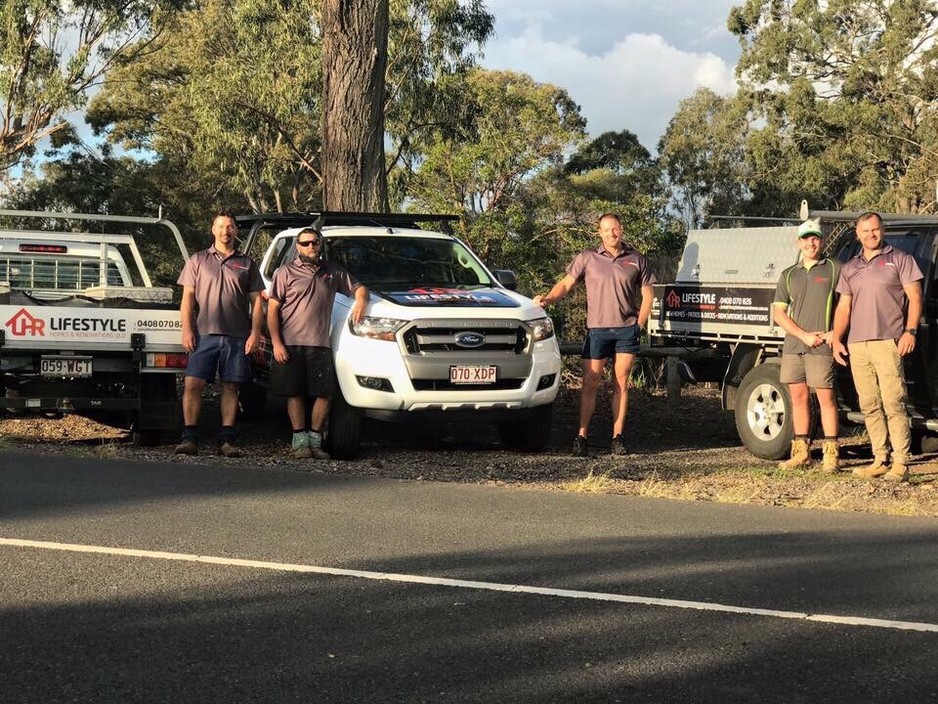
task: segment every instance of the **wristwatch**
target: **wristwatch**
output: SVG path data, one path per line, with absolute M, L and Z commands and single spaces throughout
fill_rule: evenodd
M 907 333 L 913 336 L 913 337 L 917 335 L 917 329 L 914 328 L 904 329 L 904 333 Z

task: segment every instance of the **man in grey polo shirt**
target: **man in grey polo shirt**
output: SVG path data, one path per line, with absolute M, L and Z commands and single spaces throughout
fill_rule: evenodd
M 819 403 L 824 437 L 822 470 L 832 473 L 839 469 L 838 433 L 838 411 L 834 386 L 834 367 L 831 343 L 831 328 L 834 293 L 839 273 L 839 265 L 833 260 L 821 255 L 822 234 L 819 220 L 807 220 L 799 226 L 797 243 L 802 260 L 782 271 L 774 298 L 773 313 L 775 322 L 786 331 L 779 379 L 788 386 L 791 399 L 794 436 L 790 458 L 779 466 L 783 469 L 795 469 L 810 466 L 809 405 L 810 388 L 814 388 Z
M 598 226 L 601 246 L 581 251 L 567 267 L 566 274 L 545 296 L 534 296 L 534 303 L 545 307 L 564 297 L 578 281 L 585 281 L 587 297 L 587 334 L 582 353 L 583 379 L 580 398 L 579 431 L 573 446 L 573 456 L 584 457 L 589 455 L 588 430 L 595 407 L 597 393 L 607 360 L 614 358 L 612 409 L 613 423 L 612 453 L 620 455 L 627 453 L 623 437 L 628 403 L 629 376 L 639 349 L 640 336 L 650 314 L 653 300 L 653 285 L 656 279 L 645 257 L 635 249 L 622 241 L 621 221 L 617 215 L 606 213 L 599 218 Z
M 872 465 L 854 470 L 856 475 L 868 478 L 883 476 L 892 481 L 908 481 L 908 467 L 911 442 L 903 359 L 915 349 L 917 328 L 922 314 L 922 273 L 912 255 L 884 244 L 882 218 L 876 212 L 866 212 L 856 222 L 856 235 L 863 248 L 859 254 L 844 264 L 837 289 L 841 296 L 835 311 L 833 353 L 837 362 L 846 366 L 849 353 L 851 370 L 874 456 Z M 892 447 L 892 468 L 887 467 L 889 443 Z M 846 348 L 841 340 L 850 327 Z
M 336 388 L 336 383 L 330 336 L 330 328 L 334 298 L 337 291 L 355 298 L 349 316 L 356 323 L 363 319 L 369 296 L 367 289 L 353 278 L 341 265 L 321 258 L 323 243 L 322 233 L 317 229 L 309 226 L 296 235 L 296 259 L 278 268 L 274 275 L 268 303 L 267 320 L 273 351 L 270 385 L 273 392 L 287 399 L 287 411 L 293 432 L 291 447 L 294 458 L 329 459 L 329 455 L 322 447 L 322 433 Z M 307 401 L 314 398 L 307 415 Z
M 183 402 L 184 428 L 182 438 L 174 451 L 178 454 L 194 455 L 198 453 L 198 424 L 202 403 L 202 395 L 207 383 L 213 381 L 217 371 L 221 383 L 220 407 L 222 426 L 219 441 L 219 452 L 226 457 L 240 457 L 240 451 L 235 445 L 234 425 L 237 414 L 240 383 L 249 379 L 251 373 L 248 356 L 258 348 L 263 317 L 260 293 L 264 287 L 257 265 L 251 258 L 236 251 L 237 226 L 232 214 L 220 211 L 213 218 L 211 230 L 213 238 L 213 246 L 190 256 L 177 281 L 183 288 L 180 310 L 182 326 L 182 345 L 189 353 L 185 375 Z

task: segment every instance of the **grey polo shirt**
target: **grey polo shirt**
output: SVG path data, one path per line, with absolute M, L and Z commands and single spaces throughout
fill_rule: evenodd
M 786 306 L 788 316 L 806 332 L 829 331 L 831 327 L 834 295 L 841 266 L 829 257 L 818 261 L 807 269 L 803 261 L 787 268 L 781 274 L 775 294 L 774 304 Z M 783 354 L 805 354 L 832 355 L 831 345 L 825 344 L 812 348 L 793 335 L 787 334 L 784 341 Z
M 352 295 L 361 285 L 340 265 L 326 260 L 317 266 L 304 263 L 298 256 L 293 261 L 278 268 L 273 277 L 270 298 L 280 303 L 281 333 L 284 344 L 323 347 L 330 347 L 330 330 L 332 306 L 336 292 Z
M 838 293 L 851 296 L 851 313 L 848 343 L 872 340 L 898 339 L 905 328 L 905 316 L 904 312 L 905 294 L 902 286 L 922 280 L 923 275 L 913 257 L 905 252 L 886 244 L 878 254 L 866 262 L 861 253 L 844 263 L 837 289 Z
M 264 290 L 264 284 L 257 265 L 250 257 L 237 252 L 225 257 L 213 247 L 193 254 L 186 263 L 177 281 L 180 286 L 193 288 L 198 309 L 196 323 L 197 333 L 203 335 L 220 334 L 246 338 L 250 334 L 251 324 L 250 294 Z
M 602 246 L 585 250 L 576 256 L 565 271 L 572 279 L 585 281 L 587 296 L 587 328 L 599 328 L 622 327 L 637 323 L 639 293 L 642 287 L 656 283 L 656 278 L 644 256 L 629 245 L 623 245 L 614 258 Z

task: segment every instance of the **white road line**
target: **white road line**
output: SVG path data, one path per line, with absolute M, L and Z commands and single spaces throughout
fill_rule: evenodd
M 278 571 L 308 573 L 468 589 L 529 594 L 673 608 L 723 612 L 744 615 L 800 620 L 850 626 L 861 626 L 899 630 L 908 630 L 938 633 L 938 624 L 912 622 L 849 616 L 841 616 L 735 606 L 714 603 L 619 594 L 487 582 L 325 567 L 310 565 L 260 561 L 179 553 L 4 538 L 0 538 L 0 545 L 72 552 L 104 554 L 241 567 Z

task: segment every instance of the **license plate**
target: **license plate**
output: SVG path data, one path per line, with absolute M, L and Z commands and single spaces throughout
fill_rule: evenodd
M 497 372 L 497 367 L 493 365 L 453 365 L 449 370 L 450 382 L 454 384 L 490 384 L 496 382 Z
M 40 375 L 44 377 L 92 377 L 92 357 L 60 357 L 42 356 L 40 366 Z

